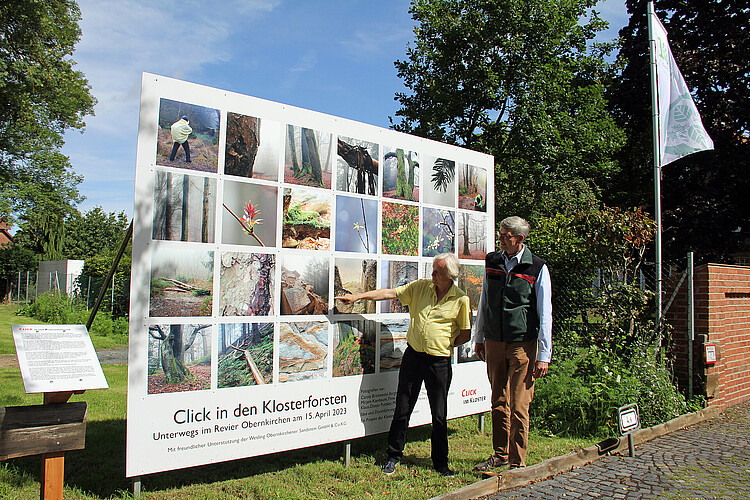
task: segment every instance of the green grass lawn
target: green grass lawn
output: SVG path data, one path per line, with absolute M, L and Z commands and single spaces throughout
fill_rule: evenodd
M 364 498 L 423 499 L 451 491 L 482 479 L 470 469 L 490 454 L 489 428 L 483 435 L 477 431 L 477 418 L 473 416 L 450 421 L 451 467 L 457 471 L 456 477 L 446 479 L 431 470 L 429 425 L 411 430 L 404 460 L 392 477 L 385 477 L 378 467 L 385 460 L 386 435 L 371 436 L 353 441 L 351 466 L 344 467 L 342 458 L 343 442 L 241 460 L 156 474 L 142 478 L 142 499 L 233 499 L 237 498 L 276 499 Z M 126 498 L 133 485 L 125 476 L 125 432 L 127 365 L 105 365 L 103 369 L 111 389 L 90 391 L 74 396 L 70 401 L 86 401 L 89 405 L 85 450 L 68 452 L 65 459 L 65 499 L 84 499 Z M 40 457 L 27 457 L 0 462 L 0 498 L 35 499 L 39 497 Z M 529 465 L 570 452 L 577 447 L 590 445 L 595 439 L 568 439 L 544 437 L 533 432 L 527 461 Z M 18 368 L 0 369 L 0 406 L 41 404 L 41 395 L 25 395 Z
M 269 455 L 151 475 L 142 478 L 142 499 L 309 499 L 334 498 L 423 499 L 458 489 L 482 478 L 470 471 L 475 464 L 490 455 L 490 419 L 487 413 L 485 433 L 478 433 L 476 416 L 449 421 L 450 466 L 458 472 L 455 478 L 444 478 L 432 470 L 430 456 L 430 425 L 411 429 L 404 459 L 392 476 L 384 476 L 378 467 L 385 459 L 386 438 L 384 434 L 353 440 L 351 464 L 347 469 L 342 462 L 343 442 Z M 88 402 L 86 449 L 65 453 L 65 499 L 87 499 L 129 498 L 133 481 L 125 477 L 125 450 L 127 365 L 103 365 L 110 389 L 88 391 L 70 400 Z M 0 498 L 30 500 L 39 498 L 40 456 L 0 461 Z M 527 461 L 529 465 L 570 452 L 580 446 L 588 446 L 598 439 L 573 439 L 546 437 L 532 431 Z M 25 393 L 18 368 L 0 368 L 0 406 L 42 404 L 42 395 Z M 15 353 L 10 324 L 35 323 L 31 319 L 18 316 L 14 307 L 2 305 L 0 311 L 0 353 Z
M 32 318 L 17 315 L 18 306 L 11 304 L 0 304 L 0 354 L 15 354 L 15 345 L 13 339 L 11 325 L 16 324 L 40 324 L 41 322 Z

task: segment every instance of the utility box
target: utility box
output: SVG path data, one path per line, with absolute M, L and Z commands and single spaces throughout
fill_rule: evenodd
M 41 294 L 49 291 L 62 292 L 70 295 L 77 291 L 77 285 L 76 281 L 83 271 L 84 264 L 85 260 L 61 260 L 57 261 L 40 261 L 37 281 L 37 294 Z

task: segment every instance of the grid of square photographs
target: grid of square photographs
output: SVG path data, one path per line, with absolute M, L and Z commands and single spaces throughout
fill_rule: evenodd
M 300 113 L 288 116 L 263 109 L 251 113 L 159 97 L 156 145 L 150 176 L 153 187 L 150 204 L 148 258 L 150 274 L 148 296 L 148 394 L 220 389 L 380 373 L 398 369 L 406 343 L 409 310 L 396 300 L 347 304 L 334 297 L 381 288 L 394 288 L 420 278 L 428 278 L 433 256 L 447 252 L 457 254 L 463 266 L 457 284 L 466 291 L 476 309 L 482 281 L 485 255 L 493 249 L 491 205 L 488 211 L 488 167 L 468 164 L 458 147 L 450 158 L 432 143 L 381 129 L 379 134 L 321 125 Z M 477 359 L 464 349 L 453 359 L 462 362 Z

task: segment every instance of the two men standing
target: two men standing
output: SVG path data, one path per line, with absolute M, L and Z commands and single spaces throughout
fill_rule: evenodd
M 485 278 L 482 289 L 475 328 L 476 350 L 479 358 L 486 361 L 488 377 L 491 385 L 491 410 L 493 430 L 493 454 L 485 461 L 475 466 L 474 470 L 485 471 L 505 465 L 515 468 L 525 466 L 529 427 L 529 407 L 533 398 L 535 379 L 546 375 L 552 351 L 551 338 L 552 311 L 550 274 L 545 261 L 534 254 L 523 244 L 531 229 L 524 219 L 514 216 L 501 220 L 499 234 L 500 252 L 492 252 L 486 256 Z
M 485 278 L 482 289 L 475 328 L 476 351 L 480 359 L 486 361 L 488 377 L 491 385 L 491 404 L 493 428 L 493 454 L 485 461 L 475 466 L 474 470 L 487 471 L 507 464 L 512 468 L 525 466 L 529 427 L 529 408 L 534 392 L 534 379 L 546 375 L 551 357 L 551 282 L 546 262 L 532 253 L 523 243 L 530 231 L 528 222 L 519 217 L 510 217 L 501 221 L 499 235 L 501 252 L 492 252 L 486 256 Z M 395 409 L 388 438 L 388 459 L 381 469 L 391 475 L 402 457 L 410 417 L 424 381 L 432 413 L 432 458 L 434 469 L 446 476 L 453 476 L 453 471 L 448 468 L 447 397 L 452 375 L 450 360 L 452 348 L 469 340 L 471 312 L 468 297 L 453 282 L 459 274 L 459 262 L 454 254 L 441 254 L 434 258 L 432 280 L 422 279 L 394 289 L 382 289 L 335 298 L 348 303 L 363 299 L 378 300 L 398 299 L 409 308 L 411 320 L 407 336 L 408 346 L 403 356 L 399 375 Z

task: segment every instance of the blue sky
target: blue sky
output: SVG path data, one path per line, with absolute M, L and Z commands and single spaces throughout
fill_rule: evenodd
M 75 171 L 85 177 L 78 190 L 87 198 L 78 208 L 83 212 L 100 205 L 105 211 L 132 214 L 141 72 L 148 72 L 291 105 L 387 128 L 398 107 L 393 95 L 405 90 L 392 62 L 405 58 L 406 45 L 414 39 L 408 0 L 316 0 L 232 0 L 217 2 L 123 0 L 116 2 L 80 0 L 82 36 L 73 57 L 90 82 L 98 103 L 83 135 L 75 130 L 66 134 L 63 152 L 70 157 Z M 624 0 L 604 0 L 597 8 L 611 27 L 601 38 L 611 40 L 628 21 Z

